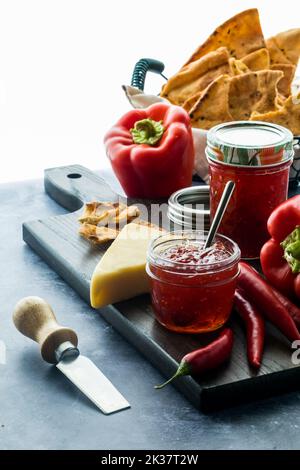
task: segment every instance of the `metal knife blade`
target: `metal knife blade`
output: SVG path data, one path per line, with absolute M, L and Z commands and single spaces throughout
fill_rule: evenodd
M 53 364 L 89 398 L 103 413 L 108 414 L 123 410 L 131 406 L 127 401 L 97 367 L 94 363 L 84 356 L 80 355 L 80 351 L 77 347 L 78 339 L 76 332 L 72 329 L 67 327 L 63 327 L 58 324 L 54 313 L 51 307 L 44 299 L 34 296 L 30 296 L 20 300 L 15 307 L 13 315 L 13 320 L 16 327 L 21 333 L 39 343 L 42 357 L 48 363 Z
M 80 355 L 75 358 L 65 358 L 56 364 L 57 368 L 73 383 L 105 414 L 110 414 L 131 407 L 128 402 L 109 380 L 96 366 L 91 360 L 84 356 Z

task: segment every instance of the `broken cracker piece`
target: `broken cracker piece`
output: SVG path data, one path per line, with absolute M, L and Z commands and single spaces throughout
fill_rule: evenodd
M 95 244 L 102 244 L 115 239 L 119 233 L 119 230 L 106 227 L 93 225 L 88 223 L 83 223 L 80 227 L 79 234 L 85 238 L 89 241 Z
M 140 215 L 140 211 L 137 206 L 127 206 L 122 203 L 100 202 L 95 202 L 85 204 L 83 215 L 78 219 L 81 224 L 79 230 L 79 234 L 88 240 L 95 244 L 101 244 L 113 240 L 117 237 L 120 228 L 134 220 Z
M 108 202 L 99 202 L 93 201 L 95 202 L 85 203 L 84 210 L 82 216 L 78 219 L 80 223 L 88 223 L 93 225 L 97 225 L 101 222 L 101 225 L 107 225 L 108 221 L 110 217 L 114 217 L 118 214 L 120 210 L 123 210 L 126 206 L 117 202 L 116 203 Z
M 120 211 L 118 215 L 110 220 L 108 224 L 108 226 L 113 225 L 119 227 L 119 228 L 129 223 L 135 219 L 140 215 L 140 211 L 137 206 L 131 205 L 133 206 L 124 207 L 126 208 L 121 211 Z

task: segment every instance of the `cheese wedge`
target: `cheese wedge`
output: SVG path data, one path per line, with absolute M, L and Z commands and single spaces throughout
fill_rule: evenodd
M 149 279 L 145 269 L 146 263 L 147 252 L 150 241 L 163 233 L 157 228 L 151 227 L 134 223 L 126 224 L 117 237 L 105 253 L 95 269 L 91 280 L 90 295 L 91 305 L 95 308 L 99 308 L 109 304 L 129 299 L 138 295 L 149 292 Z

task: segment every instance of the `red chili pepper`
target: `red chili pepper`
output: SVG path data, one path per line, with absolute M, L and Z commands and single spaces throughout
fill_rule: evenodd
M 245 323 L 247 334 L 247 350 L 248 360 L 251 366 L 258 368 L 260 367 L 263 353 L 265 333 L 265 321 L 255 305 L 253 305 L 246 296 L 243 290 L 238 288 L 235 292 L 234 299 L 234 305 L 237 311 Z
M 238 286 L 243 289 L 246 293 L 255 303 L 263 315 L 267 317 L 270 322 L 277 326 L 280 331 L 291 341 L 300 339 L 300 335 L 294 321 L 289 314 L 287 310 L 274 294 L 268 283 L 260 276 L 258 272 L 245 262 L 240 262 L 240 273 L 238 279 Z
M 275 288 L 271 286 L 270 287 L 271 289 L 274 294 L 277 298 L 284 306 L 294 321 L 299 330 L 300 327 L 300 308 L 296 305 L 289 299 L 280 292 Z
M 228 359 L 231 353 L 233 345 L 233 334 L 231 329 L 226 328 L 219 336 L 216 340 L 212 342 L 205 347 L 196 350 L 186 355 L 182 359 L 176 372 L 170 379 L 161 385 L 155 386 L 156 389 L 159 389 L 170 383 L 175 378 L 185 375 L 198 375 L 205 371 L 216 368 Z
M 194 147 L 190 119 L 188 114 L 183 108 L 165 103 L 156 103 L 145 109 L 138 109 L 132 110 L 125 114 L 107 133 L 104 140 L 107 153 L 114 171 L 128 197 L 142 198 L 160 198 L 170 196 L 174 191 L 191 185 L 194 162 Z

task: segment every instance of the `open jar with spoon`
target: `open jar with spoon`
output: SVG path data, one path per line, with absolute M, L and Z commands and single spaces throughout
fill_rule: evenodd
M 211 331 L 220 328 L 227 320 L 231 312 L 238 273 L 238 264 L 240 257 L 240 250 L 235 242 L 221 235 L 216 235 L 212 245 L 204 250 L 204 246 L 209 232 L 193 231 L 175 231 L 160 236 L 151 243 L 148 254 L 147 271 L 150 277 L 152 303 L 156 319 L 168 329 L 183 333 L 198 333 Z

